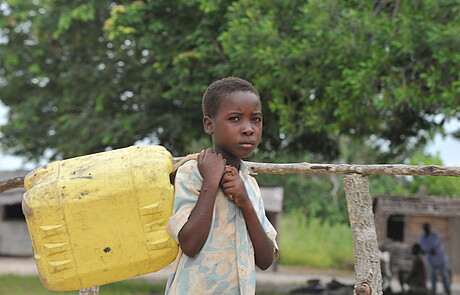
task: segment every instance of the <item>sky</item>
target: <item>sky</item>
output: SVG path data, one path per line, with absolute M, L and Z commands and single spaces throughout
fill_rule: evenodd
M 433 143 L 428 146 L 426 151 L 434 155 L 439 153 L 444 166 L 460 166 L 460 141 L 450 136 L 444 137 L 440 135 L 436 135 Z M 46 162 L 40 163 L 35 163 L 27 162 L 22 158 L 6 154 L 0 151 L 0 170 L 17 170 L 19 169 L 32 170 L 38 166 L 46 164 Z M 448 133 L 460 128 L 460 121 L 450 121 L 445 126 L 446 133 Z M 8 110 L 0 101 L 0 126 L 6 123 L 7 119 L 6 117 Z
M 439 152 L 442 160 L 445 166 L 456 166 L 460 167 L 460 140 L 456 139 L 452 136 L 448 136 L 444 138 L 440 135 L 438 133 L 435 137 L 434 143 L 430 145 L 427 149 L 428 152 L 432 154 Z M 448 122 L 445 126 L 446 133 L 450 133 L 460 129 L 460 121 L 455 120 Z

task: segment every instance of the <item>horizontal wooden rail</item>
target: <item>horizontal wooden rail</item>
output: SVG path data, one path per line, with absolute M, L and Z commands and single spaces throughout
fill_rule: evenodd
M 374 164 L 370 165 L 350 164 L 319 164 L 303 162 L 299 163 L 271 163 L 245 162 L 253 173 L 262 173 L 283 175 L 286 174 L 347 174 L 356 173 L 364 175 L 402 175 L 425 176 L 460 177 L 460 167 L 438 166 L 431 165 L 427 166 L 408 165 L 400 164 Z M 24 177 L 18 177 L 5 180 L 0 180 L 0 193 L 11 189 L 23 187 Z M 174 163 L 180 163 L 187 159 L 195 158 L 195 154 L 190 157 L 178 157 L 174 158 Z
M 357 164 L 320 164 L 303 162 L 295 163 L 271 163 L 249 162 L 245 162 L 253 173 L 262 173 L 283 175 L 286 174 L 342 174 L 342 175 L 355 173 L 365 175 L 402 175 L 425 176 L 444 176 L 460 177 L 460 167 L 439 166 L 431 165 L 424 166 L 420 165 L 390 164 L 373 164 L 369 165 Z M 188 160 L 196 159 L 198 154 L 192 154 L 187 156 L 174 158 L 176 168 Z
M 0 181 L 0 193 L 4 192 L 5 191 L 13 189 L 18 188 L 24 187 L 24 180 L 25 176 L 21 176 L 23 177 L 16 177 L 11 179 L 1 180 Z
M 301 173 L 308 174 L 348 174 L 355 173 L 365 175 L 402 175 L 425 176 L 444 176 L 460 177 L 460 167 L 434 166 L 423 166 L 396 164 L 376 164 L 370 165 L 348 164 L 315 164 L 303 162 L 304 163 L 288 163 L 284 164 L 272 163 L 268 163 L 246 162 L 252 172 L 259 173 L 278 174 L 282 175 L 287 174 Z

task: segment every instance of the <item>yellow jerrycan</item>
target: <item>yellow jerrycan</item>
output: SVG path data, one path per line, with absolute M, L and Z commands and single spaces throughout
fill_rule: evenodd
M 173 209 L 174 188 L 169 177 L 173 169 L 172 156 L 163 146 L 133 146 L 55 162 L 36 169 L 28 174 L 25 179 L 25 192 L 22 204 L 32 242 L 37 266 L 42 284 L 48 289 L 60 291 L 76 290 L 121 280 L 157 271 L 171 263 L 177 255 L 178 245 L 165 230 Z

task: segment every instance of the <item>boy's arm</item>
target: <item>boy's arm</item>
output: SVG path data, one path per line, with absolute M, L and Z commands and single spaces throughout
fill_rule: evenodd
M 222 187 L 226 195 L 231 195 L 233 198 L 236 204 L 242 211 L 250 238 L 253 245 L 255 256 L 255 262 L 258 267 L 263 270 L 267 269 L 274 262 L 274 247 L 273 243 L 267 235 L 262 225 L 261 224 L 256 212 L 247 194 L 246 188 L 235 167 L 227 167 L 222 180 Z
M 260 269 L 265 270 L 270 267 L 274 260 L 274 247 L 273 243 L 269 238 L 265 232 L 253 207 L 251 203 L 248 198 L 247 206 L 241 207 L 246 224 L 253 246 L 255 254 L 255 263 Z
M 212 149 L 209 149 L 200 153 L 197 160 L 200 173 L 203 177 L 203 181 L 198 200 L 193 209 L 187 221 L 178 234 L 179 243 L 182 250 L 187 256 L 192 257 L 197 255 L 206 241 L 211 225 L 215 200 L 219 188 L 219 184 L 224 171 L 226 162 L 220 154 L 215 153 Z

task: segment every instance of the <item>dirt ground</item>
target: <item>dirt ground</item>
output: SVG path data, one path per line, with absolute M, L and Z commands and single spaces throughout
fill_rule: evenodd
M 353 286 L 355 282 L 355 275 L 353 271 L 340 270 L 334 269 L 318 269 L 302 266 L 294 266 L 286 267 L 280 266 L 275 274 L 261 271 L 257 273 L 258 289 L 265 291 L 270 290 L 280 291 L 280 294 L 309 294 L 332 295 L 353 295 Z M 391 289 L 384 292 L 384 295 L 403 295 L 398 279 L 394 278 L 391 283 Z M 460 275 L 453 276 L 452 291 L 452 295 L 460 295 Z M 307 287 L 315 280 L 319 280 L 319 288 Z M 438 281 L 438 295 L 444 295 L 442 284 Z M 414 295 L 423 295 L 421 294 L 411 294 Z M 287 289 L 289 292 L 284 293 Z
M 258 271 L 256 275 L 257 281 L 257 289 L 264 292 L 269 291 L 278 294 L 310 294 L 333 295 L 353 295 L 352 288 L 355 281 L 353 271 L 330 269 L 320 270 L 302 266 L 294 266 L 290 267 L 282 266 L 278 266 L 276 271 L 272 268 L 266 271 Z M 31 258 L 0 257 L 0 275 L 5 274 L 34 275 L 38 274 L 35 261 Z M 158 282 L 166 282 L 166 281 L 173 267 L 169 266 L 157 272 L 141 276 L 139 277 Z M 456 275 L 453 279 L 452 287 L 453 291 L 452 295 L 460 295 L 460 276 Z M 397 280 L 393 279 L 391 283 L 393 294 L 397 294 L 401 292 L 400 286 Z M 306 288 L 316 282 L 316 288 Z M 442 288 L 439 283 L 438 291 L 441 292 Z

